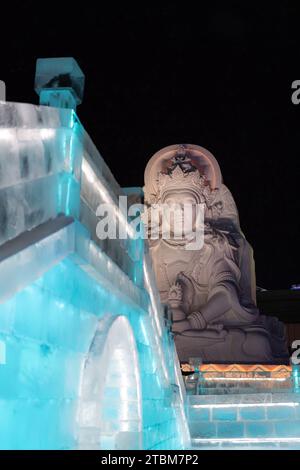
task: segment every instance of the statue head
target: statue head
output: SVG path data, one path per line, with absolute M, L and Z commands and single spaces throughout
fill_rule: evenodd
M 164 229 L 164 233 L 167 230 L 171 238 L 184 239 L 191 237 L 195 232 L 197 228 L 197 217 L 199 217 L 200 204 L 206 202 L 205 195 L 209 195 L 210 187 L 207 183 L 206 177 L 197 169 L 184 146 L 180 146 L 164 170 L 158 173 L 158 196 L 162 209 L 162 222 Z
M 203 204 L 208 206 L 221 182 L 221 174 L 217 163 L 212 155 L 201 147 L 189 145 L 177 145 L 164 148 L 152 157 L 147 166 L 145 173 L 145 202 L 150 206 L 162 206 L 161 210 L 169 212 L 160 213 L 159 226 L 164 239 L 171 239 L 164 235 L 170 232 L 171 238 L 180 239 L 179 232 L 183 235 L 181 240 L 190 240 L 195 235 L 200 223 L 204 209 Z M 152 223 L 152 217 L 148 215 L 148 225 Z M 168 207 L 173 211 L 171 217 Z M 176 219 L 173 217 L 176 210 Z M 159 220 L 155 218 L 154 224 Z
M 218 163 L 212 154 L 204 148 L 190 144 L 183 144 L 166 147 L 155 154 L 149 161 L 145 170 L 145 184 L 144 188 L 145 196 L 145 202 L 149 204 L 160 203 L 164 197 L 164 193 L 169 192 L 177 192 L 180 190 L 185 190 L 193 194 L 198 202 L 204 202 L 208 200 L 210 194 L 214 193 L 222 185 L 222 177 Z
M 210 186 L 206 178 L 193 163 L 186 148 L 180 145 L 176 153 L 167 164 L 166 168 L 158 173 L 157 184 L 158 193 L 157 197 L 160 202 L 165 202 L 173 198 L 180 202 L 200 204 L 205 202 L 211 190 Z
M 183 238 L 188 237 L 195 232 L 197 223 L 197 212 L 200 201 L 195 192 L 189 190 L 189 188 L 180 188 L 176 189 L 172 189 L 165 191 L 162 195 L 161 199 L 163 211 L 167 208 L 170 210 L 171 214 L 167 214 L 164 219 L 165 224 L 165 228 L 169 230 L 172 238 L 176 233 L 175 225 L 178 224 L 177 229 L 181 230 Z

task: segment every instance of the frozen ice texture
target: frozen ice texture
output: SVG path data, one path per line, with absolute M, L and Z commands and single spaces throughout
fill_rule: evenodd
M 74 225 L 70 225 L 62 229 L 30 246 L 17 252 L 13 255 L 1 260 L 0 265 L 0 300 L 1 302 L 32 282 L 48 270 L 54 264 L 58 262 L 74 250 Z
M 8 363 L 0 369 L 0 399 L 12 413 L 6 418 L 0 417 L 0 448 L 70 448 L 109 449 L 152 448 L 159 444 L 161 448 L 184 448 L 188 439 L 180 387 L 172 388 L 171 383 L 179 384 L 178 373 L 173 369 L 177 359 L 173 344 L 166 341 L 167 331 L 163 330 L 159 337 L 151 309 L 147 308 L 147 295 L 126 276 L 95 244 L 84 237 L 86 229 L 76 222 L 42 240 L 43 246 L 37 245 L 15 254 L 23 257 L 22 265 L 12 256 L 1 263 L 0 279 L 5 280 L 5 274 L 20 272 L 17 291 L 0 305 L 0 339 L 6 343 Z M 24 431 L 31 412 L 34 417 L 34 425 L 29 437 Z M 1 438 L 1 433 L 20 422 L 18 432 Z M 42 421 L 51 415 L 46 435 L 40 436 Z M 7 293 L 17 286 L 8 278 L 2 287 Z M 164 367 L 168 372 L 167 378 L 164 373 Z M 16 406 L 11 409 L 12 399 Z
M 117 211 L 118 196 L 125 195 L 72 110 L 12 103 L 0 103 L 0 342 L 5 345 L 6 363 L 0 365 L 0 449 L 100 449 L 178 449 L 188 447 L 189 437 L 184 409 L 184 396 L 174 344 L 165 323 L 148 255 L 142 240 L 100 240 L 96 237 L 97 207 L 101 202 L 110 202 Z M 127 229 L 127 219 L 120 219 L 119 223 Z
M 89 440 L 103 448 L 108 448 L 107 445 L 112 445 L 116 448 L 133 448 L 137 449 L 141 447 L 142 427 L 142 410 L 140 372 L 134 335 L 128 321 L 125 317 L 119 316 L 113 321 L 105 337 L 100 331 L 96 331 L 83 371 L 80 392 L 80 404 L 77 417 L 79 426 L 78 441 L 79 449 L 89 445 Z M 135 437 L 135 442 L 132 442 L 132 432 Z M 119 439 L 122 433 L 122 445 Z M 102 400 L 98 401 L 101 395 Z
M 142 244 L 137 251 L 138 243 L 132 243 L 128 240 L 99 240 L 96 234 L 97 219 L 96 212 L 100 203 L 107 202 L 117 206 L 119 197 L 123 192 L 88 135 L 84 130 L 75 113 L 71 110 L 15 103 L 0 103 L 0 244 L 17 236 L 25 230 L 29 230 L 61 213 L 77 218 L 88 228 L 92 238 L 98 245 L 132 279 L 138 279 L 139 263 L 135 261 L 140 258 L 143 250 Z
M 259 449 L 266 449 L 270 444 L 274 448 L 281 449 L 283 444 L 289 449 L 299 448 L 300 419 L 299 421 L 300 409 L 297 394 L 290 392 L 285 394 L 273 393 L 265 393 L 249 395 L 211 396 L 190 396 L 188 410 L 189 424 L 194 445 L 203 448 L 209 445 L 213 448 L 224 448 L 229 447 L 235 449 L 250 446 Z M 275 395 L 278 400 L 272 401 Z M 214 400 L 204 400 L 208 398 L 214 398 Z M 245 398 L 251 398 L 250 402 Z
M 77 62 L 74 58 L 70 57 L 68 58 L 52 58 L 38 59 L 36 65 L 35 90 L 40 97 L 40 104 L 57 107 L 75 109 L 77 104 L 81 104 L 83 96 L 85 77 Z

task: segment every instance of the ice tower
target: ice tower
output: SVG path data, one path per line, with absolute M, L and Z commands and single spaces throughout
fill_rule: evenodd
M 169 322 L 159 301 L 148 255 L 142 242 L 133 238 L 127 221 L 118 210 L 118 197 L 132 192 L 120 187 L 78 119 L 75 111 L 83 96 L 84 76 L 75 59 L 38 59 L 35 88 L 40 97 L 40 105 L 0 102 L 0 449 L 178 449 L 189 447 L 189 432 L 185 416 L 185 395 L 179 366 L 171 335 Z M 99 240 L 96 235 L 96 208 L 103 202 L 114 204 L 119 223 L 128 234 L 127 240 Z

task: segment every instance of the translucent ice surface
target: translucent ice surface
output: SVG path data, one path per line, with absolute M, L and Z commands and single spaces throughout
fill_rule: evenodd
M 182 449 L 189 446 L 189 434 L 185 413 L 185 396 L 172 337 L 166 325 L 163 307 L 160 303 L 149 259 L 143 241 L 133 238 L 126 216 L 118 210 L 118 197 L 126 193 L 122 190 L 72 110 L 12 103 L 0 103 L 0 442 L 0 449 Z M 118 224 L 128 235 L 128 240 L 101 240 L 96 236 L 97 208 L 103 202 L 111 204 L 117 216 Z M 41 91 L 55 76 L 57 63 L 40 62 L 37 87 Z M 66 71 L 80 98 L 80 74 L 68 61 Z
M 70 57 L 68 58 L 52 58 L 38 59 L 36 65 L 35 88 L 36 92 L 40 95 L 40 103 L 56 107 L 76 109 L 76 104 L 80 104 L 83 96 L 85 77 L 77 62 L 74 58 Z
M 184 411 L 184 398 L 176 365 L 177 357 L 168 332 L 164 329 L 158 334 L 155 318 L 148 304 L 148 295 L 130 281 L 118 266 L 110 264 L 107 255 L 102 259 L 100 250 L 95 243 L 89 256 L 89 240 L 75 241 L 84 228 L 76 224 L 72 224 L 0 263 L 0 278 L 4 281 L 6 272 L 10 275 L 2 288 L 6 295 L 0 306 L 0 340 L 6 347 L 6 363 L 0 366 L 0 406 L 7 411 L 0 416 L 0 447 L 11 449 L 62 449 L 69 448 L 92 449 L 135 449 L 142 448 L 161 449 L 184 448 L 189 440 Z M 35 416 L 29 436 L 25 431 L 30 415 Z M 15 286 L 10 278 L 19 271 Z M 48 418 L 47 426 L 41 436 L 41 429 Z M 18 432 L 12 432 L 17 425 Z
M 55 217 L 61 213 L 72 216 L 82 222 L 88 229 L 92 238 L 98 245 L 133 280 L 137 278 L 139 260 L 142 255 L 142 247 L 138 250 L 132 248 L 132 242 L 124 240 L 100 240 L 96 233 L 98 218 L 96 214 L 99 204 L 106 203 L 113 205 L 118 215 L 118 198 L 123 192 L 88 135 L 84 130 L 73 110 L 14 103 L 0 103 L 0 244 Z M 117 222 L 127 230 L 128 223 L 121 214 Z

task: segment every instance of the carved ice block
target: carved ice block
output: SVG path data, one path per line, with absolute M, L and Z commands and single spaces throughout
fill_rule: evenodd
M 71 57 L 66 58 L 52 58 L 38 59 L 36 64 L 35 89 L 40 98 L 40 104 L 50 106 L 65 108 L 70 108 L 75 110 L 77 105 L 82 102 L 84 89 L 85 77 L 76 60 Z

